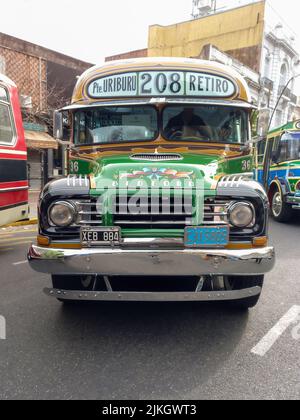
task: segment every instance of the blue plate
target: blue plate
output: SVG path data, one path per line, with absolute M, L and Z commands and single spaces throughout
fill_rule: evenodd
M 201 227 L 187 227 L 185 230 L 185 246 L 188 247 L 198 248 L 211 247 L 225 247 L 229 242 L 229 226 L 219 226 L 207 227 L 203 226 Z

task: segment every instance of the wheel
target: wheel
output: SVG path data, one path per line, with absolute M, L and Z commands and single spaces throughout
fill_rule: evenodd
M 52 283 L 54 289 L 74 291 L 75 290 L 89 291 L 93 290 L 94 282 L 94 276 L 70 276 L 56 275 L 52 275 Z M 71 300 L 60 298 L 56 299 L 65 304 L 72 304 L 80 302 L 76 300 Z
M 225 280 L 225 286 L 226 290 L 239 290 L 251 288 L 258 287 L 262 288 L 264 283 L 264 276 L 244 276 L 242 277 L 227 277 Z M 246 298 L 235 301 L 230 301 L 231 306 L 241 310 L 247 310 L 256 306 L 260 298 L 261 294 L 260 294 Z
M 293 214 L 293 212 L 292 207 L 284 202 L 281 191 L 277 189 L 276 189 L 271 198 L 271 213 L 273 218 L 277 221 L 281 223 L 284 223 L 289 222 Z

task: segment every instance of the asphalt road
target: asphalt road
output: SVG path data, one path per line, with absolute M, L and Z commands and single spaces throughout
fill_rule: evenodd
M 25 262 L 28 244 L 35 236 L 34 227 L 0 230 L 0 335 L 4 333 L 3 316 L 6 320 L 6 339 L 0 339 L 0 399 L 208 399 L 300 399 L 300 320 L 290 315 L 300 310 L 300 219 L 289 225 L 271 224 L 271 238 L 277 249 L 277 266 L 273 273 L 267 276 L 264 291 L 259 305 L 248 313 L 236 312 L 222 304 L 178 304 L 110 303 L 80 304 L 77 308 L 67 307 L 43 295 L 42 288 L 50 284 L 48 276 L 34 273 Z M 255 349 L 259 343 L 263 350 L 261 355 Z

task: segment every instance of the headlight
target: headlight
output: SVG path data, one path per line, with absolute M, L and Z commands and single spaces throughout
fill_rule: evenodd
M 61 227 L 65 227 L 69 226 L 74 222 L 76 214 L 76 211 L 73 205 L 69 202 L 60 201 L 55 203 L 50 207 L 49 212 L 49 216 L 50 222 L 56 226 Z
M 230 222 L 234 227 L 243 228 L 250 226 L 254 222 L 255 212 L 254 208 L 250 203 L 242 202 L 237 202 L 230 207 L 229 212 L 229 220 Z

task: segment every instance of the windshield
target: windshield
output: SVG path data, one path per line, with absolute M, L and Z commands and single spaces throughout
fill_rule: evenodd
M 151 106 L 144 106 L 142 107 L 100 107 L 83 111 L 83 110 L 75 112 L 74 139 L 76 145 L 93 144 L 101 144 L 118 143 L 132 141 L 139 141 L 154 140 L 158 135 L 158 114 L 156 109 Z
M 231 143 L 246 143 L 248 140 L 248 113 L 243 110 L 231 107 L 222 106 L 198 105 L 196 106 L 169 106 L 164 109 L 163 114 L 163 136 L 169 140 L 188 140 L 214 142 Z
M 296 160 L 300 159 L 300 132 L 293 133 L 289 133 L 287 132 L 282 136 L 280 144 L 280 161 L 284 162 L 285 161 Z

